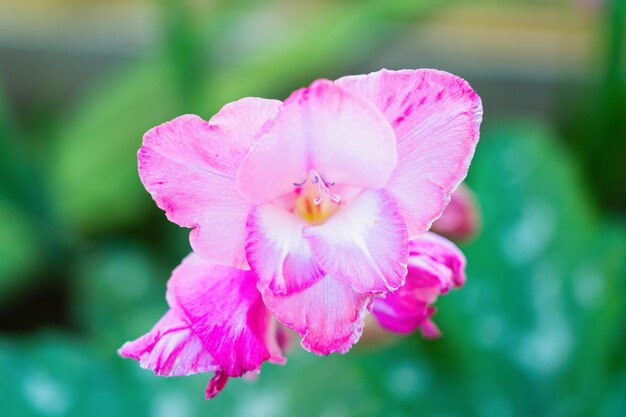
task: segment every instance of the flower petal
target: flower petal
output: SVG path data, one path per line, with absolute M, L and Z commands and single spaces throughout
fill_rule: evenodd
M 380 293 L 395 290 L 403 285 L 407 270 L 408 246 L 407 230 L 403 220 L 399 213 L 394 199 L 385 190 L 366 190 L 353 200 L 344 206 L 323 225 L 306 227 L 303 231 L 303 237 L 308 241 L 315 258 L 327 273 L 351 285 L 358 292 Z
M 431 232 L 426 232 L 420 238 L 414 239 L 409 242 L 409 252 L 410 258 L 417 256 L 424 256 L 430 258 L 438 264 L 443 266 L 451 271 L 451 284 L 455 287 L 460 287 L 465 283 L 466 279 L 465 271 L 466 263 L 466 258 L 460 249 L 451 241 L 443 237 Z
M 307 223 L 286 210 L 272 204 L 253 207 L 248 218 L 246 252 L 248 261 L 253 271 L 257 276 L 259 285 L 277 294 L 284 294 L 302 290 L 311 286 L 324 276 L 324 272 L 319 266 L 313 257 L 307 243 L 302 237 L 302 229 Z
M 441 337 L 441 332 L 437 325 L 429 318 L 421 325 L 420 324 L 420 329 L 422 336 L 428 339 L 435 339 Z
M 276 363 L 284 363 L 280 345 L 282 341 L 278 323 L 265 307 L 258 291 L 253 273 L 229 267 L 211 265 L 193 252 L 174 271 L 168 285 L 167 299 L 170 309 L 150 332 L 134 341 L 125 343 L 119 350 L 120 355 L 138 360 L 141 367 L 152 370 L 156 375 L 171 376 L 187 375 L 202 372 L 215 372 L 206 389 L 206 397 L 211 398 L 221 391 L 229 377 L 238 377 L 250 372 L 257 372 L 264 360 Z
M 259 292 L 256 288 L 255 277 L 253 273 L 229 267 L 212 265 L 195 254 L 191 254 L 174 271 L 168 285 L 167 300 L 172 309 L 185 318 L 193 332 L 199 336 L 204 346 L 224 373 L 230 376 L 240 376 L 249 371 L 257 370 L 263 361 L 268 360 L 283 361 L 278 349 L 278 342 L 274 339 L 271 345 L 267 343 L 268 331 L 276 329 L 270 325 L 271 317 L 264 305 Z
M 341 86 L 370 100 L 385 116 L 394 129 L 397 138 L 398 164 L 387 186 L 396 198 L 400 212 L 406 221 L 410 236 L 415 237 L 428 229 L 434 220 L 438 218 L 449 201 L 450 195 L 466 176 L 479 136 L 479 128 L 482 118 L 482 105 L 479 97 L 463 79 L 442 71 L 426 69 L 395 71 L 384 70 L 366 75 L 344 77 L 336 81 Z
M 229 377 L 224 373 L 218 371 L 208 383 L 205 392 L 205 396 L 207 400 L 213 398 L 222 391 L 228 381 Z
M 195 251 L 211 262 L 238 267 L 247 267 L 244 251 L 246 217 L 250 206 L 240 195 L 235 186 L 235 172 L 248 150 L 255 134 L 264 122 L 274 115 L 280 105 L 280 101 L 248 98 L 224 106 L 208 123 L 195 115 L 185 115 L 151 129 L 144 136 L 143 144 L 138 153 L 139 175 L 145 187 L 161 209 L 165 210 L 169 220 L 181 226 L 193 228 L 190 237 L 191 244 Z
M 300 292 L 287 295 L 278 295 L 262 289 L 263 299 L 267 307 L 276 317 L 280 322 L 298 332 L 302 337 L 302 345 L 306 350 L 321 355 L 327 355 L 335 352 L 346 353 L 362 334 L 364 318 L 371 307 L 372 296 L 355 292 L 346 284 L 330 276 L 326 276 L 310 287 Z
M 216 371 L 219 367 L 203 345 L 201 340 L 191 329 L 187 322 L 175 312 L 169 310 L 150 331 L 150 332 L 134 341 L 125 343 L 119 350 L 121 356 L 138 360 L 142 368 L 153 370 L 156 375 L 167 376 L 177 376 Z
M 419 327 L 424 336 L 429 338 L 438 337 L 440 333 L 437 327 L 430 318 L 436 310 L 430 305 L 435 302 L 438 296 L 446 293 L 453 286 L 457 287 L 463 285 L 465 278 L 465 258 L 459 249 L 451 242 L 428 231 L 424 236 L 410 242 L 410 254 L 408 272 L 405 285 L 394 293 L 388 295 L 384 298 L 377 298 L 374 303 L 373 313 L 381 325 L 388 330 L 399 333 L 410 333 Z
M 240 166 L 237 176 L 237 186 L 246 199 L 253 204 L 264 204 L 293 191 L 293 183 L 301 181 L 313 168 L 326 179 L 338 184 L 366 188 L 380 188 L 386 184 L 397 163 L 396 140 L 392 129 L 381 113 L 368 101 L 350 93 L 327 80 L 318 80 L 309 87 L 296 91 L 287 99 L 274 119 L 263 128 L 264 132 Z

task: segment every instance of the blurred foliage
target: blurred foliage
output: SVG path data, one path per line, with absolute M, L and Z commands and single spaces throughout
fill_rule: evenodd
M 22 151 L 18 146 L 14 129 L 10 124 L 6 108 L 0 95 L 0 217 L 3 225 L 0 230 L 0 300 L 14 288 L 19 287 L 21 279 L 37 262 L 40 255 L 39 241 L 37 237 L 38 232 L 29 215 L 25 211 L 26 203 L 30 200 L 25 172 L 28 165 L 23 164 L 25 157 Z
M 626 229 L 621 225 L 599 219 L 591 206 L 578 173 L 555 139 L 538 124 L 511 123 L 483 134 L 482 143 L 471 172 L 471 185 L 478 194 L 486 221 L 484 233 L 475 244 L 465 249 L 468 259 L 468 275 L 472 278 L 460 301 L 442 300 L 442 315 L 457 311 L 458 316 L 448 322 L 450 346 L 463 347 L 459 352 L 461 363 L 473 365 L 474 376 L 487 368 L 496 370 L 492 384 L 474 384 L 475 395 L 484 397 L 492 390 L 492 396 L 508 399 L 511 410 L 524 415 L 596 415 L 595 407 L 610 384 L 604 373 L 611 367 L 611 356 L 615 354 L 616 332 L 623 331 L 625 313 L 622 295 L 625 289 Z
M 599 77 L 591 78 L 587 93 L 583 100 L 575 103 L 576 109 L 574 113 L 568 115 L 564 130 L 578 148 L 579 155 L 596 196 L 605 205 L 613 209 L 626 209 L 626 188 L 623 183 L 626 176 L 626 114 L 626 0 L 606 0 L 602 37 L 602 48 L 599 48 Z
M 192 106 L 197 113 L 207 116 L 216 112 L 221 105 L 244 96 L 271 96 L 275 94 L 285 94 L 317 77 L 333 77 L 340 72 L 320 71 L 320 68 L 341 68 L 353 61 L 360 50 L 382 45 L 389 31 L 375 25 L 388 19 L 409 19 L 429 10 L 442 0 L 430 0 L 419 2 L 369 0 L 361 3 L 337 3 L 305 11 L 307 19 L 294 37 L 283 40 L 284 44 L 246 56 L 231 66 L 211 69 L 201 76 L 197 76 L 198 51 L 193 51 L 194 45 L 189 41 L 183 11 L 168 19 L 169 51 L 184 46 L 178 54 L 165 54 L 124 73 L 93 94 L 64 125 L 51 145 L 48 172 L 60 215 L 67 225 L 88 232 L 99 232 L 142 222 L 147 207 L 151 204 L 137 178 L 135 156 L 142 134 L 151 127 L 190 110 L 182 103 L 199 101 L 197 106 Z M 184 81 L 189 74 L 200 84 L 188 86 Z M 177 62 L 173 71 L 170 62 Z
M 40 250 L 36 236 L 38 232 L 31 223 L 29 218 L 22 213 L 19 208 L 15 207 L 7 197 L 0 195 L 0 216 L 3 220 L 4 225 L 0 230 L 0 253 L 2 253 L 0 260 L 0 301 L 4 295 L 10 293 L 12 288 L 19 285 L 21 279 L 33 264 L 37 263 Z
M 0 333 L 0 384 L 2 416 L 121 416 L 181 417 L 205 415 L 258 417 L 303 416 L 459 416 L 504 417 L 522 415 L 621 417 L 626 414 L 626 358 L 619 350 L 626 342 L 626 225 L 623 218 L 608 216 L 597 201 L 618 201 L 624 189 L 620 161 L 624 130 L 623 35 L 624 2 L 614 1 L 616 21 L 607 26 L 607 64 L 604 87 L 596 92 L 584 115 L 565 127 L 566 140 L 558 137 L 541 121 L 516 120 L 490 121 L 488 107 L 482 137 L 468 180 L 483 207 L 484 225 L 482 236 L 463 248 L 468 258 L 468 282 L 465 288 L 440 299 L 435 319 L 445 334 L 441 340 L 426 341 L 414 335 L 383 346 L 359 344 L 349 354 L 320 358 L 295 348 L 286 366 L 265 365 L 257 381 L 235 380 L 216 399 L 206 403 L 202 394 L 209 374 L 182 378 L 158 378 L 114 353 L 121 344 L 146 332 L 165 311 L 165 283 L 169 272 L 189 250 L 186 231 L 167 222 L 138 181 L 135 155 L 145 130 L 187 111 L 208 117 L 227 101 L 253 95 L 280 98 L 316 77 L 333 78 L 357 66 L 394 36 L 446 1 L 378 0 L 304 3 L 296 8 L 302 18 L 293 36 L 279 38 L 266 48 L 224 58 L 223 44 L 243 20 L 272 2 L 249 1 L 215 2 L 205 8 L 192 2 L 160 1 L 163 48 L 93 89 L 75 109 L 54 125 L 58 129 L 19 129 L 0 99 L 0 325 L 13 331 Z M 37 304 L 34 300 L 55 298 L 59 294 L 47 290 L 51 284 L 68 299 Z M 588 188 L 589 172 L 601 167 L 592 183 L 605 185 Z M 577 143 L 574 155 L 562 147 L 568 140 Z M 53 328 L 39 329 L 47 316 L 53 317 Z M 598 158 L 605 153 L 610 160 L 604 167 Z M 34 315 L 41 315 L 41 323 L 27 321 Z M 28 135 L 46 135 L 33 141 Z M 30 296 L 40 288 L 39 298 Z

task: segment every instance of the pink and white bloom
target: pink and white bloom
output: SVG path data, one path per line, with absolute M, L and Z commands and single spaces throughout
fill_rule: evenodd
M 141 366 L 161 376 L 177 376 L 214 371 L 206 389 L 206 398 L 212 398 L 222 390 L 229 378 L 259 372 L 261 364 L 266 361 L 283 365 L 285 361 L 282 353 L 288 343 L 288 337 L 265 306 L 256 285 L 257 279 L 253 272 L 230 267 L 214 265 L 192 253 L 174 270 L 168 283 L 167 300 L 170 308 L 161 319 L 146 335 L 123 345 L 119 352 L 122 356 L 138 360 Z M 432 306 L 438 296 L 446 293 L 453 287 L 461 287 L 465 280 L 465 257 L 453 243 L 431 232 L 427 232 L 420 237 L 409 242 L 408 274 L 405 285 L 395 292 L 374 299 L 372 313 L 385 330 L 398 333 L 410 333 L 419 328 L 425 337 L 438 337 L 440 333 L 430 316 L 436 311 Z M 311 305 L 301 310 L 320 309 L 323 305 Z M 339 297 L 328 302 L 344 303 Z M 325 329 L 324 323 L 314 329 Z M 289 305 L 296 310 L 302 307 Z M 318 312 L 319 317 L 324 317 L 323 312 Z M 331 318 L 328 323 L 337 323 Z M 302 301 L 296 297 L 293 302 Z
M 448 293 L 451 288 L 459 288 L 466 282 L 465 270 L 466 260 L 462 252 L 450 241 L 432 232 L 426 232 L 423 236 L 411 241 L 409 245 L 409 259 L 408 272 L 405 285 L 397 291 L 382 298 L 376 298 L 372 311 L 379 323 L 387 330 L 398 333 L 410 333 L 419 328 L 424 336 L 428 338 L 440 337 L 440 331 L 431 319 L 435 309 L 432 305 L 440 295 Z
M 364 316 L 371 310 L 375 298 L 400 290 L 405 284 L 411 239 L 421 237 L 442 213 L 454 191 L 466 175 L 478 138 L 482 112 L 480 99 L 464 80 L 448 73 L 432 70 L 379 71 L 373 74 L 345 77 L 335 81 L 320 80 L 291 94 L 284 102 L 250 97 L 226 105 L 208 122 L 191 115 L 182 116 L 148 131 L 138 154 L 140 178 L 160 208 L 178 225 L 191 228 L 190 243 L 196 254 L 209 264 L 252 271 L 240 274 L 254 280 L 263 304 L 278 321 L 300 333 L 303 348 L 320 355 L 348 351 L 362 333 Z M 220 357 L 207 348 L 212 360 L 205 362 L 225 375 L 236 376 L 234 370 L 226 371 L 226 362 L 214 363 Z M 198 299 L 198 314 L 203 307 L 207 326 L 216 325 L 212 305 L 201 307 Z M 247 365 L 236 370 L 248 372 Z

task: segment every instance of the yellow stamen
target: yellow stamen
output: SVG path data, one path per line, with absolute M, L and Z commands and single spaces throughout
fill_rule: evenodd
M 295 206 L 295 212 L 302 217 L 308 222 L 312 224 L 321 224 L 332 214 L 337 210 L 338 204 L 334 203 L 328 198 L 322 198 L 320 204 L 314 204 L 315 197 L 304 193 L 296 199 Z

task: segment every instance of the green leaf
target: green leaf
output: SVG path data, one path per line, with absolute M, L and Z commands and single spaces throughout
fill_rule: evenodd
M 148 65 L 142 65 L 122 75 L 100 89 L 88 102 L 84 103 L 65 125 L 53 142 L 48 170 L 56 207 L 66 225 L 84 230 L 95 231 L 109 230 L 110 226 L 127 225 L 142 221 L 142 213 L 152 203 L 137 177 L 136 153 L 141 144 L 141 138 L 148 129 L 174 117 L 181 112 L 171 79 L 165 65 L 157 62 Z
M 28 275 L 38 263 L 41 253 L 40 230 L 36 228 L 36 223 L 30 215 L 31 213 L 24 209 L 26 197 L 21 202 L 19 197 L 25 197 L 18 190 L 28 184 L 22 177 L 27 166 L 23 158 L 23 152 L 18 154 L 15 144 L 15 134 L 11 128 L 4 102 L 3 92 L 0 87 L 0 220 L 2 225 L 0 229 L 0 301 L 12 294 L 13 290 L 23 285 L 32 276 Z
M 41 255 L 40 243 L 37 238 L 39 232 L 31 221 L 22 210 L 15 206 L 11 200 L 0 195 L 0 219 L 2 219 L 2 227 L 0 227 L 0 301 L 11 295 L 13 291 L 24 284 L 38 262 Z

